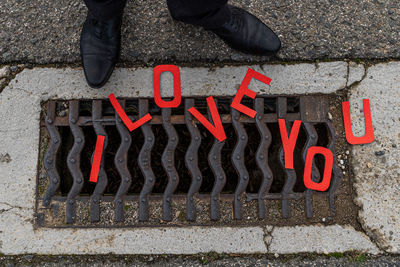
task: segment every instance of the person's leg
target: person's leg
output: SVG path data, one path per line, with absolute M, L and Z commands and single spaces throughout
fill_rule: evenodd
M 100 20 L 108 20 L 112 19 L 116 17 L 121 17 L 122 15 L 126 0 L 84 0 L 85 3 L 90 13 L 95 17 Z
M 227 4 L 227 0 L 167 0 L 168 7 L 173 18 L 179 21 L 203 27 L 215 33 L 229 45 L 233 48 L 246 53 L 262 55 L 269 55 L 276 54 L 279 50 L 281 46 L 280 40 L 276 34 L 262 22 L 257 18 L 243 9 L 236 7 Z
M 186 23 L 204 27 L 209 29 L 218 27 L 222 25 L 230 19 L 230 11 L 227 5 L 228 0 L 167 0 L 167 4 L 172 17 L 177 20 Z
M 86 79 L 89 85 L 93 88 L 100 88 L 107 82 L 112 73 L 119 56 L 122 15 L 126 0 L 84 0 L 89 10 L 87 17 L 82 30 L 80 43 L 82 63 Z

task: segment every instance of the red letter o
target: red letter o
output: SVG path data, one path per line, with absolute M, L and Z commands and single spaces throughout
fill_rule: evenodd
M 313 146 L 308 149 L 306 159 L 303 178 L 305 187 L 312 190 L 321 191 L 326 191 L 329 187 L 331 179 L 333 163 L 333 153 L 328 149 L 323 147 Z M 320 183 L 313 182 L 311 178 L 312 165 L 315 154 L 320 154 L 324 155 L 325 159 L 325 163 L 323 179 Z
M 153 77 L 154 95 L 155 103 L 161 108 L 170 108 L 168 107 L 174 108 L 179 106 L 181 102 L 181 89 L 180 72 L 178 67 L 174 65 L 159 65 L 154 68 L 153 73 Z M 171 72 L 173 76 L 174 94 L 174 99 L 170 101 L 165 101 L 161 99 L 160 84 L 160 79 L 161 73 L 166 71 Z

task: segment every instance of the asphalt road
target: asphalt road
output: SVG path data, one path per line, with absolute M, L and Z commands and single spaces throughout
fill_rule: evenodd
M 125 12 L 123 30 L 122 62 L 148 65 L 165 62 L 197 64 L 210 62 L 217 63 L 272 61 L 282 61 L 351 58 L 366 58 L 375 59 L 400 58 L 400 1 L 388 0 L 280 0 L 272 1 L 250 0 L 234 0 L 229 3 L 241 6 L 254 13 L 279 34 L 284 45 L 277 58 L 250 57 L 231 50 L 213 34 L 192 26 L 174 22 L 170 16 L 164 0 L 133 0 L 128 2 Z M 14 62 L 31 63 L 38 64 L 79 62 L 79 34 L 86 15 L 86 9 L 82 0 L 60 0 L 56 1 L 40 0 L 31 1 L 21 0 L 1 0 L 0 5 L 0 64 Z

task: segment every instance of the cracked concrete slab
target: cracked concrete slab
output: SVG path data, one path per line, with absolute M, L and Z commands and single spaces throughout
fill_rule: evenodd
M 400 62 L 390 62 L 374 65 L 368 69 L 365 77 L 360 84 L 351 89 L 350 93 L 351 115 L 354 133 L 357 137 L 365 134 L 364 125 L 362 99 L 370 99 L 372 117 L 375 135 L 375 141 L 370 144 L 353 146 L 353 169 L 355 177 L 355 186 L 357 193 L 356 203 L 362 208 L 359 214 L 360 221 L 367 234 L 378 244 L 380 248 L 390 252 L 400 253 L 400 166 L 399 162 L 400 152 Z
M 352 85 L 357 82 L 360 82 L 363 78 L 365 74 L 365 66 L 362 64 L 358 64 L 354 62 L 349 62 L 349 69 L 347 85 L 348 87 Z
M 210 68 L 199 67 L 195 68 L 185 67 L 180 67 L 182 96 L 210 95 L 216 96 L 235 95 L 249 67 L 271 78 L 272 84 L 268 86 L 254 79 L 248 88 L 260 94 L 273 94 L 277 95 L 292 94 L 322 93 L 327 94 L 335 92 L 346 87 L 347 75 L 347 63 L 342 61 L 313 64 L 305 63 L 293 65 L 270 65 L 230 66 Z M 87 86 L 82 70 L 69 68 L 62 69 L 52 68 L 36 68 L 32 70 L 26 70 L 21 74 L 17 76 L 15 80 L 19 81 L 20 90 L 31 90 L 29 83 L 41 85 L 34 88 L 33 93 L 45 99 L 50 98 L 105 98 L 111 93 L 123 97 L 153 97 L 153 89 L 152 68 L 124 68 L 116 69 L 108 83 L 99 90 L 94 90 Z M 172 86 L 168 86 L 168 82 L 172 76 L 165 73 L 162 77 L 163 89 L 161 93 L 163 97 L 173 96 Z M 12 82 L 9 87 L 14 87 Z
M 286 254 L 311 252 L 325 254 L 335 252 L 358 251 L 364 251 L 373 254 L 379 253 L 379 250 L 373 242 L 364 234 L 355 230 L 352 226 L 346 226 L 335 225 L 331 226 L 306 226 L 284 227 L 275 227 L 271 234 L 272 239 L 268 249 L 270 253 Z
M 9 83 L 13 76 L 15 76 L 18 72 L 22 71 L 25 67 L 30 67 L 30 65 L 28 64 L 19 64 L 17 65 L 4 65 L 0 67 L 0 93 L 1 93 L 4 87 Z
M 50 99 L 105 98 L 111 93 L 123 97 L 146 97 L 153 96 L 151 68 L 117 69 L 110 82 L 101 90 L 90 89 L 86 84 L 81 69 L 36 68 L 31 70 L 24 70 L 13 79 L 0 95 L 0 153 L 10 159 L 0 163 L 0 207 L 3 211 L 0 215 L 0 253 L 11 254 L 31 253 L 46 254 L 104 254 L 108 253 L 129 254 L 189 254 L 215 251 L 221 253 L 294 253 L 307 251 L 328 252 L 358 251 L 372 253 L 378 252 L 375 246 L 364 234 L 345 226 L 304 226 L 296 228 L 284 227 L 184 227 L 133 228 L 129 229 L 72 229 L 34 228 L 35 197 L 39 142 L 39 122 L 42 102 Z M 316 64 L 277 65 L 250 66 L 273 79 L 271 86 L 266 86 L 254 80 L 249 87 L 258 93 L 275 94 L 333 93 L 346 87 L 348 64 L 341 61 Z M 205 68 L 181 68 L 182 96 L 201 95 L 234 95 L 246 72 L 247 66 L 209 69 Z M 301 246 L 287 245 L 288 240 L 296 240 L 290 242 L 300 242 Z M 163 95 L 170 96 L 173 92 L 163 89 Z M 319 241 L 323 250 L 316 248 Z M 168 79 L 164 79 L 164 83 L 168 83 Z

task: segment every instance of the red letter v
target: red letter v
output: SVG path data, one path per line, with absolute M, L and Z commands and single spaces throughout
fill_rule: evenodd
M 187 110 L 191 113 L 191 114 L 205 126 L 215 137 L 217 139 L 221 142 L 226 139 L 226 135 L 219 115 L 216 105 L 212 96 L 207 97 L 207 102 L 212 118 L 213 122 L 215 126 L 212 125 L 197 109 L 193 107 Z

